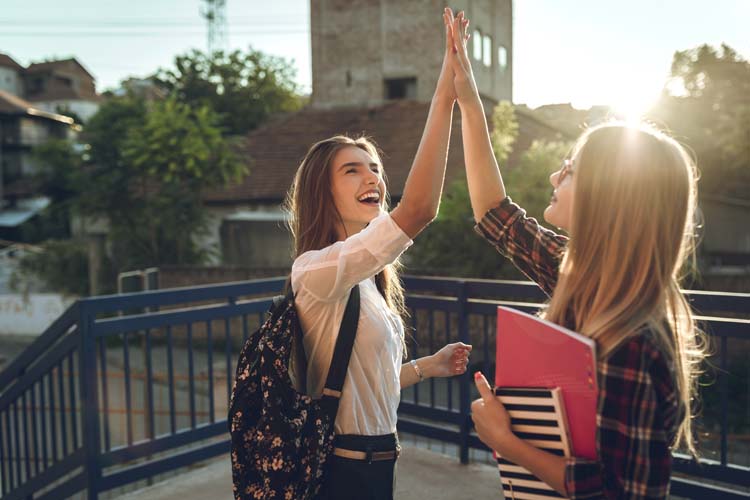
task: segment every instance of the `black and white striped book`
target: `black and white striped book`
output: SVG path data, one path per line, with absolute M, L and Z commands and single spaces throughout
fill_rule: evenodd
M 538 388 L 510 388 L 495 388 L 495 394 L 505 406 L 511 418 L 511 426 L 514 434 L 540 449 L 564 457 L 571 457 L 571 448 L 561 391 L 559 388 L 550 389 Z M 530 500 L 538 500 L 554 498 L 564 498 L 551 487 L 527 470 L 505 459 L 495 452 L 504 493 L 505 499 Z

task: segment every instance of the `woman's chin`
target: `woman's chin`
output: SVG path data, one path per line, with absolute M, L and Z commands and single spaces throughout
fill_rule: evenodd
M 546 222 L 548 223 L 556 226 L 554 214 L 554 202 L 550 202 L 550 203 L 546 208 L 543 213 L 543 217 Z

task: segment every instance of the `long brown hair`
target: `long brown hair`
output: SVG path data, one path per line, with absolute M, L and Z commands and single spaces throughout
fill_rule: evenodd
M 544 316 L 548 320 L 567 326 L 596 340 L 601 359 L 646 326 L 652 330 L 674 367 L 681 405 L 685 412 L 674 444 L 683 444 L 692 455 L 697 457 L 690 424 L 692 414 L 691 399 L 695 395 L 699 366 L 705 355 L 705 338 L 695 326 L 690 307 L 678 287 L 687 259 L 694 251 L 694 215 L 697 195 L 695 166 L 685 149 L 672 138 L 648 126 L 629 126 L 617 122 L 592 128 L 580 138 L 572 152 L 575 187 L 568 248 L 561 263 L 559 280 Z
M 339 135 L 315 143 L 309 150 L 298 168 L 295 178 L 286 198 L 285 207 L 289 215 L 289 226 L 293 239 L 293 255 L 295 259 L 307 251 L 323 249 L 339 240 L 336 230 L 338 223 L 344 224 L 342 218 L 335 205 L 331 189 L 331 163 L 337 152 L 348 147 L 356 147 L 364 151 L 382 165 L 377 147 L 371 140 L 365 137 L 352 138 Z M 398 260 L 382 269 L 375 277 L 377 288 L 390 308 L 402 318 L 407 318 L 407 313 L 404 302 L 404 291 L 399 275 L 401 265 Z M 386 189 L 385 209 L 388 209 L 389 199 Z

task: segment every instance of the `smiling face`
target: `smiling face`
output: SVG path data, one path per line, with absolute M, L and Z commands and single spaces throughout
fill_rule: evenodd
M 382 168 L 379 159 L 370 155 L 367 151 L 355 146 L 341 148 L 334 156 L 330 164 L 331 192 L 335 206 L 341 217 L 337 230 L 340 240 L 360 231 L 384 210 L 386 191 Z
M 550 182 L 554 188 L 550 203 L 544 212 L 544 219 L 551 224 L 564 230 L 570 232 L 572 216 L 573 199 L 575 190 L 575 160 L 566 160 L 558 171 L 554 172 L 550 177 Z

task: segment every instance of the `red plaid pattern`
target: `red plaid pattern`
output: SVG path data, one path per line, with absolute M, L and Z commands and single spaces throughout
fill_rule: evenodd
M 606 359 L 598 361 L 599 396 L 597 414 L 597 437 L 598 461 L 570 458 L 566 464 L 565 481 L 568 496 L 573 499 L 591 498 L 634 499 L 666 498 L 668 494 L 672 460 L 671 449 L 681 417 L 681 406 L 677 393 L 675 376 L 668 358 L 658 347 L 651 331 L 645 329 L 618 347 Z M 509 198 L 505 198 L 498 206 L 490 210 L 474 229 L 547 293 L 551 295 L 557 281 L 559 267 L 568 239 L 542 227 Z

